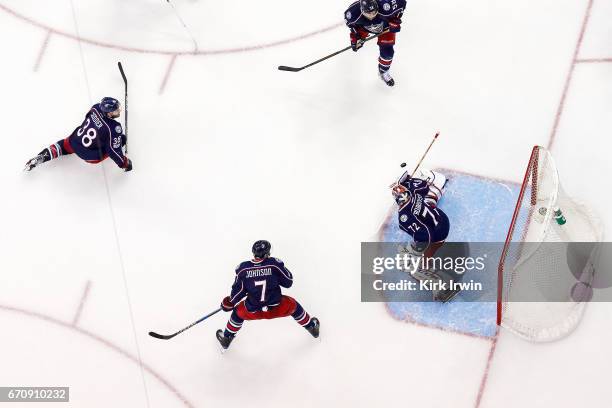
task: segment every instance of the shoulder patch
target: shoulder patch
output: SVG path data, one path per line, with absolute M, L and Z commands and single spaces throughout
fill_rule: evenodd
M 392 8 L 391 7 L 389 3 L 384 3 L 383 6 L 383 10 L 388 11 Z
M 404 214 L 400 216 L 400 221 L 402 222 L 406 222 L 408 220 L 408 216 Z
M 119 125 L 118 124 L 115 128 L 115 132 L 119 134 L 122 134 L 122 127 Z
M 345 15 L 346 19 L 349 20 L 351 19 L 352 15 L 353 14 L 349 11 L 347 11 Z

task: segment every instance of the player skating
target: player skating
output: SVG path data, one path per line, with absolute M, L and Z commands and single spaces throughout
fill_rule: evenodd
M 412 177 L 406 172 L 392 187 L 392 194 L 398 206 L 398 217 L 400 229 L 409 234 L 413 238 L 410 246 L 405 249 L 410 255 L 422 259 L 422 265 L 426 265 L 427 259 L 433 257 L 437 251 L 441 248 L 448 236 L 450 227 L 449 217 L 437 206 L 447 180 L 445 176 L 439 173 L 427 170 L 421 170 Z M 411 272 L 413 277 L 420 280 L 448 281 L 453 277 L 444 271 L 431 270 L 427 268 L 418 268 Z M 440 291 L 434 291 L 434 299 L 445 302 L 451 300 L 459 291 L 448 289 Z
M 236 277 L 229 296 L 225 297 L 220 305 L 225 312 L 232 312 L 225 329 L 217 331 L 216 336 L 222 347 L 227 350 L 237 333 L 241 328 L 245 320 L 253 320 L 270 319 L 291 316 L 315 338 L 319 336 L 320 323 L 316 317 L 311 317 L 296 300 L 281 293 L 281 287 L 290 288 L 293 283 L 292 275 L 281 260 L 270 257 L 271 245 L 267 240 L 256 241 L 252 248 L 253 260 L 241 263 L 236 269 Z
M 108 97 L 104 97 L 99 104 L 94 104 L 87 114 L 81 126 L 76 128 L 70 136 L 55 143 L 42 151 L 38 155 L 27 162 L 24 171 L 29 171 L 41 164 L 65 155 L 74 154 L 89 163 L 98 163 L 109 157 L 121 168 L 127 171 L 132 171 L 132 162 L 123 154 L 123 147 L 127 141 L 119 122 L 115 120 L 120 116 L 120 104 L 118 100 Z
M 396 39 L 396 35 L 401 29 L 401 18 L 406 5 L 406 0 L 360 0 L 350 5 L 345 14 L 346 25 L 351 29 L 350 36 L 353 51 L 357 51 L 363 46 L 365 37 L 366 39 L 369 33 L 378 34 L 388 29 L 387 32 L 378 37 L 378 44 L 380 53 L 378 66 L 380 78 L 389 86 L 394 86 L 395 82 L 389 71 L 394 57 L 394 46 Z

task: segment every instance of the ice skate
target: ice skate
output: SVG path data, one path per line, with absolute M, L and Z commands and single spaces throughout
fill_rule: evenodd
M 313 325 L 309 328 L 307 328 L 307 330 L 314 338 L 318 338 L 319 336 L 320 323 L 318 319 L 315 317 L 313 317 L 312 320 Z
M 23 171 L 28 172 L 44 162 L 44 158 L 42 155 L 38 155 L 27 162 Z
M 392 87 L 395 85 L 395 81 L 394 80 L 390 74 L 390 72 L 388 71 L 380 72 L 379 70 L 379 75 L 382 81 L 383 80 L 388 86 Z
M 225 336 L 223 330 L 219 329 L 216 333 L 216 337 L 220 344 L 223 349 L 223 350 L 227 350 L 229 347 L 234 338 L 234 336 L 228 337 Z

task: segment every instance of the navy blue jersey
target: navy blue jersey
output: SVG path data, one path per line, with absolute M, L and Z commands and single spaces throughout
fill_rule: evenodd
M 69 142 L 75 153 L 83 160 L 96 163 L 110 157 L 119 167 L 124 168 L 127 166 L 128 158 L 124 155 L 122 147 L 125 145 L 125 137 L 120 123 L 106 116 L 100 109 L 99 104 L 95 104 L 87 114 L 81 126 L 77 127 L 69 137 Z
M 380 33 L 389 27 L 388 21 L 393 18 L 401 18 L 402 15 L 406 6 L 406 0 L 378 0 L 379 11 L 376 17 L 372 21 L 362 15 L 360 5 L 358 1 L 350 5 L 345 14 L 345 22 L 348 27 L 355 31 L 362 28 L 371 33 L 376 34 Z
M 236 277 L 231 292 L 230 299 L 233 304 L 237 303 L 246 296 L 245 306 L 249 312 L 259 311 L 266 307 L 278 305 L 281 301 L 281 287 L 287 288 L 291 287 L 293 280 L 292 274 L 284 265 L 282 261 L 276 258 L 269 257 L 262 259 L 256 259 L 241 263 L 236 269 Z
M 450 224 L 447 215 L 440 209 L 426 203 L 425 198 L 429 190 L 429 184 L 424 180 L 413 178 L 401 181 L 401 185 L 405 187 L 408 191 L 409 200 L 399 208 L 398 214 L 399 220 L 399 225 L 401 229 L 411 235 L 416 242 L 431 243 L 445 241 L 448 235 Z

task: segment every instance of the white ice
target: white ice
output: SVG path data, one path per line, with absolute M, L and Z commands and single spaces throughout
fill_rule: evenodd
M 245 52 L 179 56 L 172 62 L 172 53 L 194 51 L 192 41 L 166 1 L 70 0 L 0 0 L 0 110 L 3 114 L 0 217 L 0 386 L 71 386 L 71 407 L 98 407 L 337 406 L 350 407 L 408 406 L 417 407 L 602 407 L 612 405 L 608 384 L 612 337 L 612 308 L 606 302 L 589 305 L 583 322 L 571 337 L 553 344 L 533 345 L 501 331 L 487 372 L 491 341 L 393 321 L 382 304 L 360 304 L 360 242 L 373 239 L 392 202 L 387 188 L 402 161 L 414 164 L 436 130 L 442 134 L 427 164 L 520 182 L 533 144 L 548 145 L 587 9 L 591 10 L 578 58 L 612 58 L 612 0 L 537 0 L 449 2 L 445 0 L 409 1 L 392 68 L 398 85 L 390 90 L 376 76 L 376 47 L 371 43 L 356 55 L 350 52 L 300 73 L 277 72 L 276 65 L 300 65 L 348 44 L 348 33 L 341 23 L 346 1 L 312 0 L 308 2 L 172 0 L 197 41 L 199 51 L 235 49 L 271 43 L 339 25 L 325 32 L 282 45 Z M 552 146 L 565 190 L 590 205 L 605 223 L 608 238 L 612 232 L 609 184 L 612 119 L 612 62 L 575 64 Z M 295 276 L 295 287 L 287 291 L 322 321 L 322 342 L 314 341 L 290 319 L 246 324 L 229 351 L 221 357 L 214 333 L 229 317 L 222 313 L 168 342 L 152 339 L 147 331 L 173 332 L 215 308 L 230 288 L 234 265 L 248 258 L 252 241 L 267 238 Z M 89 105 L 106 95 L 122 96 L 122 84 L 115 64 L 121 60 L 130 78 L 129 120 L 130 152 L 135 171 L 125 174 L 109 161 L 97 167 L 68 156 L 26 174 L 20 173 L 25 161 L 46 146 L 68 135 L 80 122 Z M 126 48 L 156 50 L 163 53 L 141 53 L 74 40 L 69 35 Z

